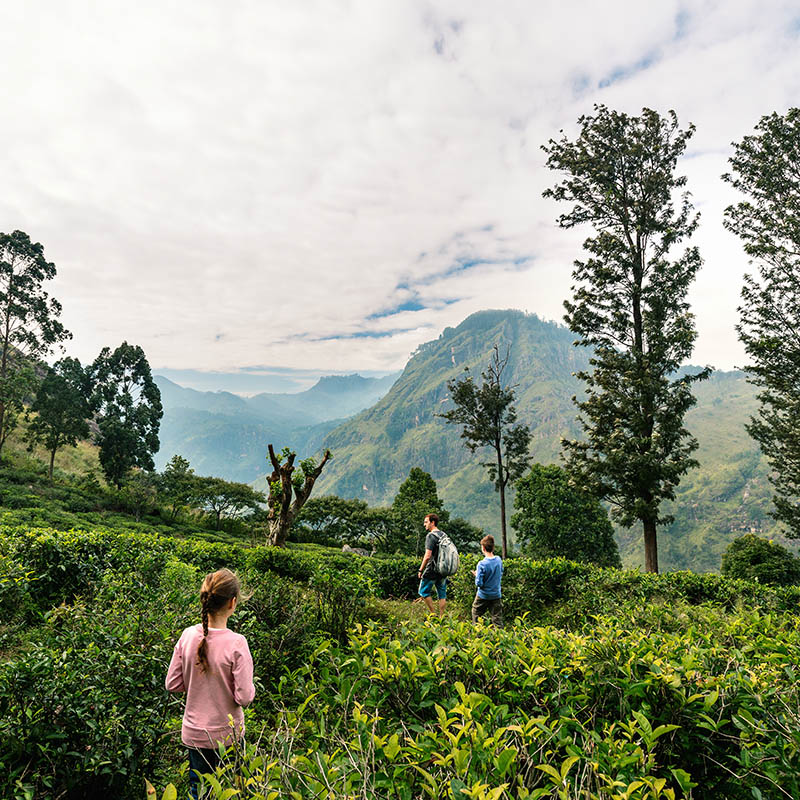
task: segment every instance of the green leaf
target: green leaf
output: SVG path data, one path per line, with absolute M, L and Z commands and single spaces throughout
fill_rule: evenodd
M 517 749 L 512 747 L 504 750 L 495 758 L 494 763 L 501 777 L 506 773 L 510 766 L 517 756 Z
M 177 791 L 175 786 L 170 783 L 165 789 L 162 795 L 161 800 L 177 800 Z
M 679 768 L 672 768 L 670 771 L 678 784 L 682 792 L 686 793 L 699 784 L 692 782 L 690 774 L 684 770 Z

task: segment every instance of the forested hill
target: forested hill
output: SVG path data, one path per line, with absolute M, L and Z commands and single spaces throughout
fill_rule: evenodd
M 573 373 L 588 366 L 588 351 L 573 345 L 574 335 L 566 328 L 517 311 L 483 311 L 469 317 L 456 328 L 447 328 L 438 339 L 420 346 L 389 392 L 375 405 L 336 428 L 323 439 L 335 456 L 318 483 L 315 492 L 362 498 L 374 505 L 389 503 L 412 467 L 419 466 L 433 475 L 449 510 L 497 533 L 497 499 L 480 462 L 488 460 L 488 451 L 471 455 L 461 443 L 458 429 L 435 416 L 451 407 L 446 383 L 469 368 L 476 379 L 485 367 L 493 344 L 511 345 L 507 376 L 516 389 L 518 414 L 533 430 L 532 451 L 537 462 L 558 461 L 561 437 L 580 435 L 571 398 L 582 389 Z M 677 520 L 659 536 L 662 568 L 690 568 L 698 571 L 719 569 L 721 553 L 732 539 L 751 527 L 772 533 L 766 463 L 743 426 L 756 407 L 754 390 L 739 372 L 716 373 L 696 390 L 699 405 L 688 414 L 687 425 L 700 442 L 700 468 L 686 476 L 670 509 Z M 618 532 L 623 560 L 630 565 L 641 565 L 641 531 Z

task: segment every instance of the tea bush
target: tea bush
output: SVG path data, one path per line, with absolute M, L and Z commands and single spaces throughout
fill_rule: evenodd
M 178 584 L 175 571 L 171 572 L 169 592 L 160 593 L 133 573 L 108 579 L 99 587 L 95 609 L 82 601 L 50 611 L 36 641 L 28 643 L 23 654 L 0 665 L 0 792 L 1 796 L 81 798 L 107 796 L 124 797 L 132 779 L 154 768 L 169 706 L 163 686 L 165 665 L 171 654 L 173 636 L 188 622 L 186 613 L 196 592 L 195 578 Z
M 697 614 L 698 623 L 679 633 L 632 629 L 614 618 L 603 618 L 581 636 L 551 628 L 529 628 L 520 620 L 513 629 L 499 630 L 439 620 L 388 628 L 372 624 L 358 629 L 347 646 L 321 644 L 308 664 L 287 677 L 280 688 L 285 710 L 278 728 L 263 733 L 258 747 L 250 745 L 234 765 L 223 767 L 211 782 L 213 797 L 272 798 L 284 797 L 457 798 L 628 798 L 632 800 L 691 798 L 734 800 L 800 796 L 800 684 L 795 666 L 800 655 L 800 630 L 793 619 L 750 612 L 727 618 L 714 608 Z
M 741 604 L 777 611 L 800 611 L 800 587 L 768 587 L 755 582 L 729 578 L 709 573 L 701 574 L 686 571 L 658 574 L 596 567 L 559 558 L 537 561 L 523 557 L 507 559 L 504 563 L 503 586 L 504 615 L 507 620 L 526 613 L 532 622 L 579 628 L 597 614 L 617 612 L 621 604 L 680 603 L 700 604 L 710 603 L 731 611 Z M 470 554 L 462 557 L 462 568 L 448 583 L 448 597 L 465 605 L 471 602 L 476 590 L 471 573 L 478 559 Z

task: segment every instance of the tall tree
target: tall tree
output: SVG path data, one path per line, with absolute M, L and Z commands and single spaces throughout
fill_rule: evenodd
M 611 523 L 605 510 L 596 497 L 574 485 L 566 471 L 558 465 L 533 464 L 529 472 L 517 482 L 514 506 L 517 512 L 512 517 L 511 522 L 517 533 L 524 554 L 537 558 L 564 557 L 575 561 L 592 563 L 608 567 L 621 567 L 621 562 Z
M 544 146 L 548 167 L 564 174 L 562 181 L 543 195 L 573 205 L 557 222 L 564 229 L 589 223 L 597 233 L 583 242 L 589 258 L 574 263 L 573 300 L 565 303 L 567 324 L 579 337 L 577 344 L 592 348 L 592 372 L 577 373 L 586 383 L 586 398 L 577 402 L 586 439 L 564 442 L 569 469 L 583 487 L 612 502 L 612 515 L 625 527 L 642 522 L 646 571 L 658 572 L 657 525 L 672 522 L 672 516 L 660 513 L 661 501 L 672 498 L 682 476 L 698 463 L 691 456 L 698 444 L 683 425 L 684 415 L 695 403 L 691 384 L 710 375 L 709 368 L 692 374 L 678 372 L 692 351 L 696 332 L 686 295 L 702 261 L 697 247 L 687 247 L 672 261 L 669 255 L 696 230 L 698 219 L 684 190 L 676 210 L 673 197 L 686 185 L 686 178 L 675 175 L 676 164 L 695 128 L 680 129 L 674 111 L 664 117 L 646 107 L 638 117 L 596 106 L 594 114 L 579 118 L 580 134 L 573 142 L 565 136 Z
M 481 447 L 491 447 L 494 451 L 494 459 L 484 464 L 500 498 L 500 516 L 503 559 L 507 557 L 506 487 L 523 474 L 530 460 L 529 450 L 530 434 L 528 426 L 517 422 L 517 413 L 514 404 L 514 387 L 503 386 L 503 373 L 508 365 L 510 347 L 501 356 L 499 348 L 495 343 L 487 370 L 481 373 L 482 382 L 480 386 L 476 385 L 472 376 L 450 380 L 447 385 L 456 408 L 440 416 L 451 423 L 463 425 L 461 436 L 467 448 L 472 452 Z
M 56 266 L 45 259 L 42 244 L 32 242 L 26 233 L 17 230 L 10 234 L 0 233 L 0 452 L 22 408 L 24 398 L 31 393 L 35 382 L 31 363 L 45 357 L 60 343 L 72 336 L 58 320 L 62 306 L 43 289 L 43 283 L 56 277 Z
M 733 172 L 722 177 L 749 198 L 728 208 L 725 213 L 725 226 L 741 238 L 746 252 L 753 260 L 758 274 L 744 276 L 738 331 L 750 361 L 747 378 L 759 388 L 759 412 L 746 429 L 760 445 L 772 468 L 771 481 L 774 488 L 775 518 L 786 525 L 791 536 L 800 538 L 800 433 L 797 422 L 800 412 L 800 108 L 792 108 L 783 116 L 776 113 L 763 117 L 756 127 L 756 132 L 734 145 L 734 153 L 730 160 Z
M 284 547 L 291 527 L 294 520 L 311 494 L 314 484 L 332 455 L 328 449 L 318 465 L 313 457 L 301 460 L 299 472 L 295 468 L 296 453 L 289 448 L 284 448 L 281 454 L 276 454 L 272 444 L 268 444 L 268 452 L 273 471 L 267 478 L 269 489 L 267 522 L 269 533 L 269 543 L 273 546 Z
M 436 513 L 439 518 L 439 525 L 445 532 L 449 521 L 449 515 L 439 497 L 436 484 L 431 475 L 418 467 L 413 467 L 405 481 L 400 486 L 392 504 L 395 532 L 393 549 L 410 555 L 421 556 L 424 550 L 425 530 L 423 525 L 424 517 L 430 513 Z
M 90 400 L 92 394 L 90 380 L 78 359 L 65 358 L 58 361 L 50 368 L 39 386 L 30 410 L 35 414 L 28 427 L 26 438 L 31 449 L 36 445 L 42 445 L 49 454 L 49 476 L 52 480 L 55 455 L 58 449 L 66 445 L 76 447 L 79 440 L 89 438 L 89 420 L 93 412 Z
M 158 432 L 163 414 L 160 392 L 152 377 L 149 364 L 142 348 L 124 342 L 112 352 L 108 347 L 103 349 L 91 367 L 91 375 L 95 390 L 95 400 L 99 413 L 97 421 L 99 432 L 96 440 L 100 448 L 99 459 L 107 480 L 119 489 L 127 472 L 134 467 L 149 471 L 154 469 L 153 455 L 159 448 Z

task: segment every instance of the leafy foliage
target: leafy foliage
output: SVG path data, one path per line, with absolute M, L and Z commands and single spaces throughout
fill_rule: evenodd
M 756 580 L 760 583 L 770 585 L 792 585 L 800 582 L 800 560 L 784 547 L 770 540 L 763 539 L 752 534 L 747 534 L 731 543 L 722 558 L 722 571 L 724 575 L 734 578 Z
M 711 612 L 687 635 L 653 627 L 641 631 L 616 618 L 602 617 L 581 634 L 519 624 L 509 630 L 495 630 L 447 620 L 386 626 L 373 624 L 357 629 L 348 646 L 320 645 L 309 662 L 283 681 L 281 723 L 264 731 L 262 741 L 226 764 L 210 784 L 213 798 L 235 790 L 244 798 L 324 796 L 387 798 L 468 797 L 485 800 L 625 797 L 631 800 L 690 798 L 696 786 L 704 798 L 732 800 L 777 796 L 778 785 L 789 796 L 797 795 L 800 755 L 794 741 L 799 686 L 794 667 L 800 644 L 795 621 L 746 613 L 728 621 Z
M 589 258 L 575 262 L 573 300 L 565 302 L 565 321 L 579 337 L 579 345 L 595 348 L 589 361 L 594 370 L 578 373 L 586 385 L 586 399 L 577 402 L 586 438 L 564 441 L 570 470 L 584 487 L 611 502 L 613 515 L 627 528 L 639 519 L 644 529 L 646 570 L 658 571 L 656 525 L 671 522 L 671 516 L 660 511 L 662 500 L 671 499 L 682 476 L 698 463 L 690 456 L 698 444 L 683 426 L 684 415 L 695 404 L 691 383 L 708 377 L 709 369 L 677 375 L 679 368 L 692 351 L 696 332 L 687 299 L 688 290 L 702 262 L 697 247 L 688 247 L 673 261 L 670 253 L 692 234 L 699 224 L 685 189 L 675 210 L 673 195 L 685 187 L 686 178 L 675 176 L 676 164 L 695 128 L 680 131 L 674 111 L 666 118 L 647 108 L 637 117 L 595 106 L 595 113 L 579 118 L 580 133 L 576 141 L 552 140 L 544 147 L 548 167 L 566 174 L 562 181 L 544 195 L 573 206 L 557 220 L 563 229 L 590 223 L 597 233 L 583 242 Z
M 391 509 L 370 507 L 365 501 L 357 499 L 345 499 L 331 494 L 307 501 L 294 521 L 290 537 L 290 541 L 302 541 L 333 545 L 342 544 L 372 546 L 381 551 L 388 552 L 394 549 L 395 533 L 397 529 L 396 520 Z
M 534 464 L 528 474 L 518 481 L 514 506 L 517 511 L 511 520 L 525 554 L 540 559 L 560 556 L 574 561 L 595 563 L 601 566 L 622 567 L 609 516 L 597 499 L 573 484 L 565 470 L 558 466 Z
M 217 530 L 220 526 L 220 521 L 223 514 L 235 518 L 248 510 L 255 511 L 261 503 L 266 503 L 266 498 L 263 493 L 256 491 L 247 484 L 227 481 L 220 478 L 208 477 L 196 477 L 193 482 L 193 499 L 211 512 L 215 519 Z
M 174 520 L 180 509 L 189 506 L 195 501 L 196 491 L 196 484 L 194 471 L 191 467 L 189 461 L 176 453 L 170 460 L 159 477 L 159 491 L 163 499 L 171 506 L 172 512 L 171 516 Z
M 88 420 L 92 414 L 90 399 L 92 393 L 89 377 L 78 359 L 65 358 L 58 361 L 50 368 L 40 384 L 30 409 L 35 415 L 27 429 L 26 438 L 32 448 L 39 443 L 50 453 L 49 476 L 52 480 L 55 455 L 58 449 L 66 445 L 76 447 L 79 440 L 88 438 L 90 433 Z
M 97 441 L 100 447 L 100 462 L 107 480 L 119 488 L 127 472 L 134 467 L 149 471 L 154 469 L 153 455 L 159 448 L 158 434 L 160 421 L 163 414 L 159 389 L 153 381 L 149 364 L 142 348 L 124 342 L 112 352 L 108 347 L 103 349 L 91 367 L 91 375 L 94 387 L 96 407 L 100 410 L 97 421 L 99 431 Z
M 774 488 L 775 517 L 787 526 L 792 536 L 800 537 L 800 445 L 796 422 L 800 411 L 800 201 L 800 176 L 796 165 L 800 162 L 800 108 L 792 108 L 783 116 L 776 113 L 763 117 L 756 127 L 756 132 L 738 143 L 730 160 L 732 173 L 723 177 L 749 198 L 728 208 L 725 214 L 725 226 L 741 238 L 746 252 L 753 259 L 758 271 L 757 275 L 745 275 L 738 331 L 750 361 L 747 369 L 751 380 L 759 389 L 759 410 L 746 429 L 760 444 L 772 467 L 770 478 Z
M 4 444 L 10 431 L 14 428 L 24 400 L 32 391 L 36 382 L 31 364 L 49 354 L 55 346 L 72 336 L 58 320 L 62 310 L 59 301 L 49 297 L 42 284 L 56 276 L 56 266 L 45 259 L 43 245 L 31 242 L 27 233 L 17 230 L 10 234 L 0 233 L 0 450 Z
M 418 467 L 412 467 L 407 478 L 400 486 L 392 504 L 395 527 L 395 533 L 392 543 L 396 551 L 420 557 L 425 549 L 425 531 L 422 520 L 430 513 L 436 513 L 439 518 L 439 526 L 445 530 L 449 521 L 449 515 L 438 495 L 437 486 L 431 475 Z

